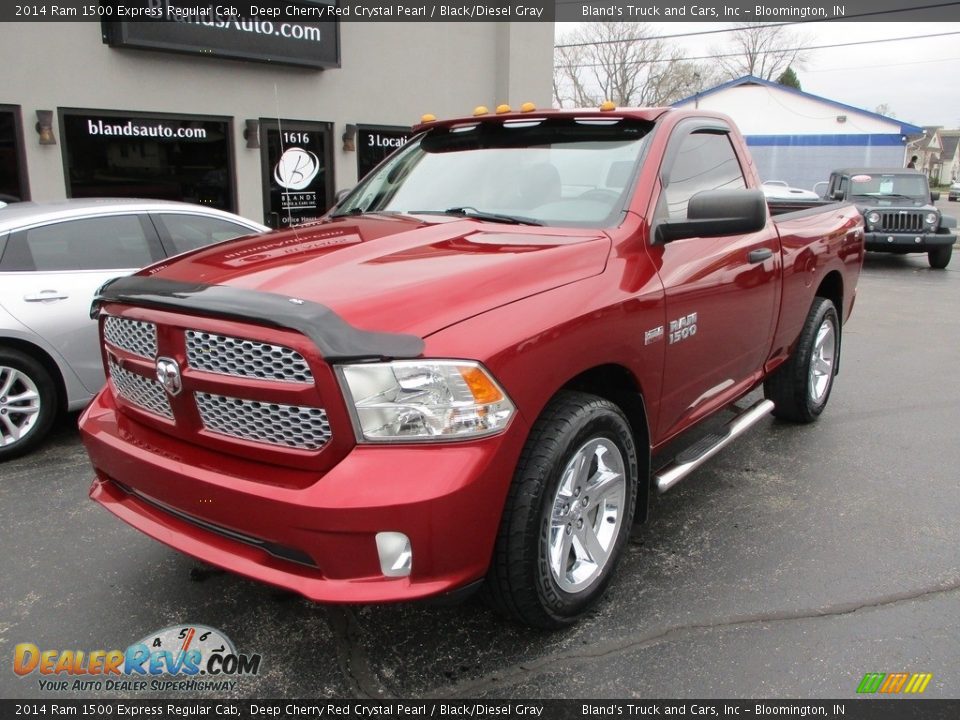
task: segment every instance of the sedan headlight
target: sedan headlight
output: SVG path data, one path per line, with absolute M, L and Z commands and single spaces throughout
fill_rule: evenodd
M 413 360 L 338 366 L 338 371 L 354 418 L 358 439 L 373 442 L 389 442 L 469 439 L 493 434 L 503 429 L 515 411 L 514 405 L 484 367 L 476 362 L 457 360 Z
M 867 222 L 872 225 L 879 223 L 880 219 L 880 214 L 875 211 L 867 213 L 866 218 Z
M 938 220 L 938 214 L 934 212 L 926 213 L 925 219 L 926 223 L 930 225 L 935 225 Z

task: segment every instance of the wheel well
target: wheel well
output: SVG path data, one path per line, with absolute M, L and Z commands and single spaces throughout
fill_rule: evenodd
M 638 458 L 639 468 L 639 484 L 635 523 L 641 523 L 647 519 L 650 494 L 650 442 L 647 418 L 641 389 L 630 371 L 623 366 L 610 364 L 596 367 L 579 374 L 564 385 L 563 390 L 574 390 L 592 394 L 608 400 L 618 406 L 626 416 L 631 426 L 638 452 L 643 455 Z
M 65 384 L 59 367 L 52 357 L 44 350 L 30 342 L 13 338 L 0 338 L 0 348 L 9 348 L 30 356 L 42 365 L 50 375 L 54 382 L 57 390 L 58 412 L 65 412 L 67 405 L 67 396 Z
M 834 270 L 829 273 L 821 282 L 816 292 L 816 296 L 825 298 L 832 301 L 837 311 L 838 315 L 842 322 L 843 314 L 843 281 L 840 273 Z

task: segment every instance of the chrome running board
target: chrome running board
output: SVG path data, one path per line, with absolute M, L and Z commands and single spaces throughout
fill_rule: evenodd
M 673 461 L 654 475 L 657 490 L 662 493 L 668 490 L 745 432 L 774 409 L 774 403 L 769 400 L 762 400 L 739 414 L 729 422 L 723 431 L 705 436 L 678 454 Z

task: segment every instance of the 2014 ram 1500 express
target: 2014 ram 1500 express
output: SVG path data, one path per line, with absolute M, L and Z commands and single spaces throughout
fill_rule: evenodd
M 851 205 L 831 204 L 772 217 L 743 139 L 727 117 L 695 111 L 643 110 L 518 112 L 422 123 L 411 141 L 374 171 L 321 222 L 193 251 L 106 285 L 95 302 L 109 382 L 81 418 L 82 434 L 96 472 L 91 498 L 145 534 L 206 562 L 328 602 L 398 601 L 450 593 L 482 582 L 495 605 L 522 622 L 549 627 L 571 622 L 604 591 L 634 523 L 645 520 L 650 493 L 666 489 L 767 413 L 798 422 L 814 421 L 826 405 L 838 366 L 842 325 L 851 311 L 864 252 L 862 220 Z M 650 457 L 683 432 L 762 386 L 767 396 L 652 474 Z

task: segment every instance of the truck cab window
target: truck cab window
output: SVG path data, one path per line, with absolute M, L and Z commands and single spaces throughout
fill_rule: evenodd
M 724 189 L 745 189 L 747 185 L 741 168 L 727 134 L 723 133 L 694 132 L 683 138 L 669 174 L 669 183 L 661 195 L 657 216 L 674 220 L 686 219 L 689 200 L 696 193 L 707 190 Z

